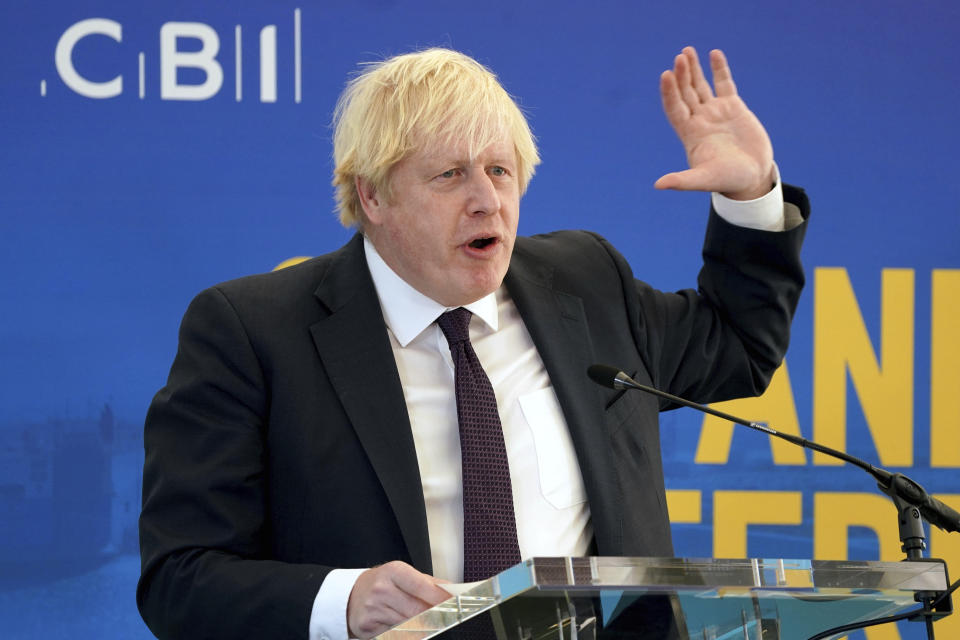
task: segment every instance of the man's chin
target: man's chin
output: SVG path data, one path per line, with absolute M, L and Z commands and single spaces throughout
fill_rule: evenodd
M 446 306 L 461 306 L 475 302 L 496 291 L 501 286 L 505 273 L 505 269 L 503 274 L 498 273 L 491 273 L 479 278 L 474 277 L 469 281 L 454 289 L 448 289 L 445 297 L 447 301 L 438 300 Z

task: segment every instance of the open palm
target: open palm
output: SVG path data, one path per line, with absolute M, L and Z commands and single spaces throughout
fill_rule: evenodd
M 655 183 L 655 187 L 665 189 L 716 191 L 734 199 L 743 200 L 759 197 L 768 192 L 773 181 L 773 150 L 768 136 L 762 124 L 739 97 L 725 56 L 718 50 L 711 51 L 710 57 L 715 93 L 705 78 L 694 49 L 688 46 L 675 58 L 674 69 L 663 72 L 660 85 L 664 111 L 686 150 L 689 169 L 664 175 Z

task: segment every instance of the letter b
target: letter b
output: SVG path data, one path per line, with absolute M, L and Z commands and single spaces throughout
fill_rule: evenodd
M 223 82 L 223 71 L 216 59 L 220 44 L 218 35 L 211 27 L 203 23 L 187 22 L 168 22 L 162 25 L 160 33 L 161 98 L 167 100 L 206 100 L 218 92 Z M 206 75 L 204 82 L 197 84 L 179 84 L 177 80 L 177 70 L 182 67 L 201 69 Z M 177 41 L 179 37 L 199 39 L 201 43 L 201 50 L 193 52 L 177 51 Z

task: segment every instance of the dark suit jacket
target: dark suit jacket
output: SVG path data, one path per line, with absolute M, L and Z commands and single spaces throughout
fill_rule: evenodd
M 142 615 L 156 635 L 167 638 L 305 637 L 313 600 L 328 570 L 338 567 L 366 567 L 398 558 L 429 574 L 431 563 L 425 511 L 415 451 L 400 381 L 359 235 L 340 250 L 278 272 L 244 278 L 207 289 L 192 302 L 181 327 L 179 348 L 166 386 L 156 396 L 146 419 L 143 509 L 140 522 L 142 570 L 137 596 Z M 589 364 L 615 363 L 640 381 L 703 402 L 760 394 L 786 351 L 790 322 L 804 280 L 798 256 L 805 224 L 789 232 L 769 233 L 733 227 L 711 212 L 698 291 L 663 294 L 634 279 L 624 259 L 602 238 L 585 232 L 563 232 L 518 239 L 505 282 L 543 359 L 571 432 L 592 513 L 597 554 L 668 557 L 672 552 L 659 445 L 658 400 L 644 394 L 622 394 L 594 385 L 584 374 Z M 808 210 L 803 192 L 787 187 L 787 199 Z

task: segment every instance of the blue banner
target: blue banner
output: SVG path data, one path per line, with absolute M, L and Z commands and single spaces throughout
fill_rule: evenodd
M 225 3 L 58 0 L 49 3 L 7 2 L 0 10 L 3 98 L 0 102 L 0 267 L 4 311 L 0 321 L 0 635 L 6 638 L 150 638 L 134 606 L 144 413 L 174 357 L 179 319 L 193 295 L 211 284 L 335 249 L 350 237 L 333 213 L 330 119 L 336 98 L 357 63 L 432 45 L 460 49 L 493 69 L 528 115 L 544 160 L 521 204 L 520 233 L 587 227 L 606 236 L 628 257 L 638 277 L 668 291 L 694 285 L 708 204 L 706 195 L 655 191 L 651 185 L 661 174 L 685 167 L 684 152 L 661 112 L 657 78 L 685 44 L 725 50 L 741 94 L 769 131 L 783 179 L 808 189 L 814 208 L 803 256 L 808 276 L 787 359 L 764 398 L 726 403 L 726 409 L 907 473 L 939 498 L 960 509 L 960 192 L 957 123 L 960 8 L 955 2 L 689 2 L 680 4 L 602 0 L 590 4 L 533 0 L 493 5 L 367 0 L 351 4 L 244 1 Z M 864 473 L 682 409 L 662 416 L 664 459 L 677 555 L 900 559 L 894 509 Z M 960 567 L 960 537 L 931 531 L 930 553 Z M 867 638 L 920 638 L 922 629 L 869 631 Z M 946 637 L 960 635 L 960 622 L 938 622 Z

